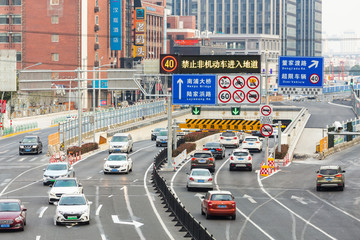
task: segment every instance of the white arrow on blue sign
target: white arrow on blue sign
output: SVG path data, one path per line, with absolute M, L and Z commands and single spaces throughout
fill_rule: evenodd
M 175 105 L 215 105 L 217 100 L 217 79 L 216 75 L 192 74 L 174 74 L 172 78 L 172 103 Z

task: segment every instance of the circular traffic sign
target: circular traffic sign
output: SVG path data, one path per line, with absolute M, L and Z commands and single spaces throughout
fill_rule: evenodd
M 233 85 L 236 89 L 240 89 L 244 87 L 245 85 L 245 79 L 243 77 L 239 76 L 238 76 L 234 78 L 233 81 Z
M 233 100 L 238 103 L 240 103 L 244 101 L 245 99 L 245 95 L 243 91 L 241 90 L 236 90 L 233 94 Z
M 263 116 L 267 116 L 271 115 L 272 110 L 270 106 L 269 105 L 265 105 L 261 107 L 261 113 Z
M 228 90 L 224 90 L 220 92 L 218 96 L 219 99 L 222 103 L 226 103 L 230 101 L 231 99 L 231 94 Z
M 224 89 L 226 89 L 230 87 L 231 85 L 231 80 L 230 78 L 226 76 L 222 76 L 219 80 L 219 86 Z
M 309 78 L 309 79 L 312 84 L 317 84 L 320 80 L 320 78 L 318 74 L 311 74 Z
M 248 87 L 251 89 L 255 89 L 259 86 L 260 82 L 258 78 L 254 76 L 250 76 L 247 80 L 246 82 Z
M 261 134 L 265 137 L 268 137 L 272 135 L 273 131 L 273 127 L 271 125 L 267 124 L 263 124 L 260 129 Z
M 248 102 L 253 103 L 257 102 L 259 99 L 259 93 L 257 91 L 253 90 L 249 91 L 246 95 L 246 99 L 247 97 Z
M 178 64 L 177 59 L 173 56 L 169 56 L 171 55 L 167 56 L 166 56 L 162 59 L 161 64 L 161 69 L 166 72 L 174 72 L 172 71 L 176 70 Z

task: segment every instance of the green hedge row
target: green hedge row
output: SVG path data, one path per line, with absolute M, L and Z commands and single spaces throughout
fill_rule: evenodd
M 288 151 L 289 147 L 289 145 L 287 144 L 282 144 L 281 147 L 281 152 L 278 152 L 277 148 L 276 147 L 275 155 L 275 159 L 283 159 L 286 155 Z
M 78 156 L 80 151 L 81 151 L 81 155 L 82 154 L 95 150 L 99 148 L 98 143 L 86 143 L 81 146 L 82 147 L 75 146 L 69 147 L 67 150 L 67 154 L 70 155 L 68 154 L 76 155 L 77 152 Z

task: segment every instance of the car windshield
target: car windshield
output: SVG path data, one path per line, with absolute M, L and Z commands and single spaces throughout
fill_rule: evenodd
M 65 198 L 65 196 L 61 198 L 59 202 L 59 205 L 85 205 L 86 203 L 86 201 L 84 197 L 82 196 L 66 196 Z
M 243 141 L 253 142 L 257 141 L 257 138 L 245 138 L 245 140 Z
M 161 131 L 159 132 L 159 136 L 167 136 L 168 135 L 168 131 L 166 129 L 165 131 Z
M 194 176 L 210 176 L 211 175 L 209 171 L 192 171 L 191 175 Z
M 21 211 L 19 203 L 15 202 L 0 202 L 0 212 L 17 212 Z
M 320 174 L 325 175 L 335 175 L 339 172 L 338 171 L 337 169 L 322 169 L 321 171 L 320 169 Z
M 26 137 L 21 141 L 24 143 L 37 143 L 37 138 L 35 137 Z
M 211 196 L 211 200 L 218 201 L 232 201 L 232 196 L 228 194 L 214 194 Z
M 55 170 L 53 171 L 60 170 L 66 170 L 67 168 L 67 166 L 63 164 L 52 164 L 48 166 L 47 169 L 48 170 Z
M 107 160 L 110 161 L 125 161 L 127 160 L 125 155 L 110 155 Z
M 77 185 L 75 180 L 70 179 L 68 180 L 56 180 L 54 185 L 52 186 L 55 187 L 76 187 Z
M 234 152 L 233 155 L 236 156 L 248 156 L 248 153 L 246 152 Z
M 207 143 L 206 142 L 205 147 L 220 147 L 220 143 Z
M 165 128 L 156 128 L 152 131 L 155 132 L 159 132 Z
M 128 141 L 128 137 L 126 136 L 113 136 L 112 140 L 110 141 L 113 142 L 127 142 Z
M 194 156 L 196 158 L 210 158 L 211 156 L 211 154 L 207 153 L 195 153 Z
M 225 132 L 221 134 L 221 136 L 228 137 L 234 137 L 235 135 L 235 133 L 233 132 Z

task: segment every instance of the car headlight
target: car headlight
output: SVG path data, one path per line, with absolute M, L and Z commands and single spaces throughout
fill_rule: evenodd
M 107 168 L 110 166 L 108 164 L 104 164 L 104 167 Z
M 37 145 L 33 145 L 32 148 L 37 148 Z
M 65 213 L 66 212 L 60 211 L 58 211 L 59 214 L 64 215 Z
M 20 146 L 20 148 L 24 148 L 24 146 Z
M 81 212 L 80 210 L 80 214 L 84 214 L 88 211 L 86 210 L 82 210 Z
M 57 195 L 53 192 L 48 193 L 51 195 L 49 196 L 55 196 Z
M 22 216 L 17 216 L 19 217 L 15 218 L 15 221 L 18 222 L 23 220 Z

